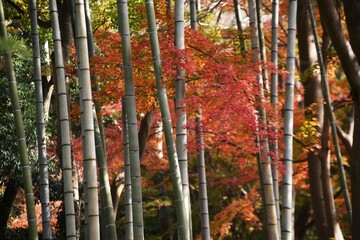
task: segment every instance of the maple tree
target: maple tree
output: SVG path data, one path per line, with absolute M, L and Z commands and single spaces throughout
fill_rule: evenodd
M 342 198 L 333 199 L 332 186 L 336 190 L 341 187 L 336 171 L 339 167 L 332 162 L 334 148 L 329 143 L 329 131 L 325 119 L 318 67 L 317 58 L 311 58 L 307 65 L 303 64 L 308 54 L 315 57 L 314 46 L 305 36 L 311 36 L 310 22 L 298 26 L 298 38 L 300 66 L 296 69 L 294 94 L 286 98 L 285 79 L 291 76 L 285 70 L 286 51 L 289 45 L 287 28 L 289 1 L 274 1 L 272 11 L 268 2 L 258 6 L 257 12 L 249 12 L 264 21 L 244 26 L 248 19 L 240 17 L 249 6 L 246 2 L 230 1 L 190 3 L 190 13 L 185 9 L 184 47 L 176 43 L 174 16 L 168 0 L 155 1 L 156 28 L 150 30 L 150 35 L 157 29 L 162 68 L 161 73 L 153 65 L 154 57 L 151 53 L 151 42 L 148 35 L 145 6 L 142 1 L 129 1 L 129 29 L 121 37 L 117 30 L 115 1 L 106 1 L 100 6 L 98 2 L 90 3 L 90 7 L 97 11 L 92 17 L 92 21 L 96 54 L 92 54 L 89 67 L 82 63 L 83 71 L 89 71 L 95 76 L 92 86 L 99 86 L 99 91 L 93 92 L 95 104 L 101 107 L 105 137 L 105 142 L 97 137 L 97 146 L 101 145 L 106 157 L 111 185 L 118 186 L 117 200 L 113 199 L 118 237 L 125 232 L 129 237 L 133 232 L 137 239 L 149 239 L 161 236 L 169 238 L 177 234 L 174 207 L 182 198 L 180 192 L 185 189 L 171 183 L 171 177 L 177 173 L 173 168 L 170 173 L 167 153 L 187 151 L 189 176 L 191 218 L 183 218 L 184 223 L 192 221 L 192 231 L 185 227 L 181 236 L 190 235 L 200 239 L 202 216 L 197 198 L 204 196 L 198 185 L 203 183 L 196 176 L 197 167 L 196 154 L 201 149 L 206 168 L 208 211 L 212 238 L 217 239 L 241 238 L 276 239 L 282 227 L 268 228 L 269 210 L 262 201 L 261 172 L 269 169 L 266 182 L 269 186 L 286 175 L 288 183 L 292 180 L 296 198 L 294 204 L 297 209 L 294 220 L 299 222 L 294 228 L 290 210 L 286 219 L 275 206 L 271 211 L 276 214 L 270 220 L 279 223 L 280 219 L 299 237 L 311 236 L 315 231 L 311 226 L 314 219 L 320 239 L 332 238 L 337 231 L 346 238 L 350 232 L 351 218 L 346 216 Z M 78 174 L 81 194 L 87 189 L 93 191 L 92 203 L 98 203 L 95 172 L 90 176 L 82 162 L 84 148 L 89 146 L 80 142 L 84 134 L 83 106 L 78 102 L 79 87 L 83 92 L 84 82 L 77 83 L 78 61 L 86 60 L 87 54 L 79 55 L 79 46 L 70 48 L 73 35 L 61 23 L 63 48 L 56 50 L 63 53 L 67 71 L 69 100 L 64 97 L 63 106 L 70 100 L 72 140 L 74 162 L 69 164 L 77 170 L 62 172 L 62 177 L 72 181 L 74 171 Z M 337 55 L 327 43 L 329 36 L 319 25 L 318 29 L 323 35 L 323 45 L 331 97 L 339 103 L 335 114 L 342 144 L 339 148 L 347 158 L 351 143 L 343 128 L 351 130 L 350 107 L 340 107 L 350 90 L 339 62 L 344 64 L 342 57 Z M 162 122 L 159 109 L 163 103 L 169 104 L 168 120 L 177 123 L 178 135 L 175 140 L 179 141 L 182 133 L 187 132 L 187 141 L 181 141 L 176 149 L 165 149 L 164 132 L 171 129 Z M 284 126 L 284 103 L 294 101 L 294 142 L 284 146 L 283 134 L 292 135 Z M 47 135 L 49 159 L 54 162 L 57 138 L 61 144 L 62 136 L 56 137 L 55 108 L 50 116 Z M 279 3 L 279 32 L 270 36 L 271 21 L 265 20 L 275 13 Z M 294 155 L 294 165 L 286 170 L 278 159 L 286 150 Z M 59 2 L 60 21 L 71 26 L 66 1 Z M 284 205 L 284 198 L 272 194 L 278 190 L 275 185 L 268 193 L 273 200 L 265 202 Z M 167 91 L 168 99 L 159 104 L 157 100 L 157 84 Z M 127 93 L 128 84 L 123 82 L 131 65 L 134 89 Z M 183 100 L 176 86 L 175 79 L 184 79 L 186 96 Z M 132 155 L 136 154 L 138 168 L 135 174 L 134 159 L 125 161 L 127 141 Z M 80 219 L 80 233 L 94 231 L 94 236 L 100 234 L 96 227 L 84 231 L 84 223 L 90 218 Z M 269 73 L 279 79 L 270 83 L 271 90 L 258 77 L 264 77 L 265 83 Z M 70 225 L 63 226 L 59 217 L 59 229 L 52 229 L 55 235 L 70 229 Z M 136 96 L 136 102 L 126 103 L 126 115 L 121 101 L 124 96 L 128 99 Z M 278 40 L 280 46 L 274 47 L 269 64 L 270 51 L 261 51 Z M 236 17 L 236 24 L 228 28 L 224 26 L 230 15 Z M 300 1 L 298 13 L 307 13 L 307 1 Z M 12 14 L 17 3 L 7 0 L 6 10 Z M 137 192 L 130 201 L 129 188 L 134 186 L 139 181 Z M 139 214 L 133 215 L 134 229 L 128 214 L 130 205 Z M 144 137 L 145 144 L 141 143 L 141 124 L 148 124 Z M 93 114 L 88 107 L 86 119 L 90 130 Z M 130 165 L 132 178 L 130 183 L 127 172 L 123 183 L 123 171 Z M 249 50 L 251 38 L 263 48 Z M 129 206 L 124 210 L 119 202 L 124 195 Z M 47 14 L 45 10 L 39 9 L 43 26 Z M 309 214 L 309 192 L 313 205 L 314 215 Z M 131 44 L 131 58 L 122 54 L 121 49 L 128 50 Z M 5 195 L 8 183 L 2 180 L 1 192 Z M 254 36 L 253 26 L 264 29 L 257 33 L 261 38 Z M 86 176 L 94 181 L 92 187 L 86 184 Z M 58 196 L 50 202 L 50 206 L 62 198 Z M 12 229 L 15 225 L 16 215 L 9 225 Z M 126 42 L 125 36 L 131 35 L 131 42 Z M 158 84 L 155 83 L 154 72 L 158 74 Z M 101 198 L 101 207 L 109 205 Z M 50 177 L 50 189 L 54 183 L 54 178 Z M 94 226 L 99 225 L 99 220 L 92 220 Z M 178 120 L 186 116 L 186 124 Z M 99 207 L 92 207 L 95 216 Z M 345 217 L 336 222 L 336 215 Z M 143 200 L 133 199 L 141 194 Z M 173 193 L 179 198 L 175 200 L 171 197 Z M 203 139 L 199 141 L 199 128 Z M 187 19 L 189 13 L 193 16 L 192 20 Z M 199 123 L 199 108 L 202 118 Z M 316 9 L 315 18 L 320 17 Z M 28 6 L 21 5 L 20 11 Z M 311 82 L 316 88 L 308 87 Z M 298 21 L 304 21 L 298 14 Z M 139 147 L 135 147 L 134 142 L 139 143 Z M 171 134 L 166 133 L 167 141 Z

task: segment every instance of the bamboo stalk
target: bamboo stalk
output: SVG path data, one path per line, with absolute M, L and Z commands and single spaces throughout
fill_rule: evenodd
M 129 146 L 129 142 L 128 129 L 126 111 L 126 100 L 125 97 L 122 101 L 122 113 L 123 135 L 123 147 L 124 155 L 125 189 L 125 239 L 128 240 L 134 240 L 133 225 L 132 207 L 131 184 L 131 172 L 130 165 Z
M 41 65 L 40 48 L 38 28 L 36 6 L 36 0 L 30 0 L 29 3 L 30 12 L 31 28 L 32 43 L 33 61 L 34 72 L 33 77 L 35 85 L 36 109 L 36 118 L 37 138 L 38 154 L 39 170 L 40 178 L 39 182 L 40 186 L 40 197 L 42 213 L 42 229 L 43 227 L 42 235 L 43 239 L 51 239 L 52 235 L 50 223 L 50 205 L 48 169 L 48 162 L 46 154 L 46 145 L 44 115 L 42 83 L 41 72 Z
M 141 180 L 140 158 L 139 153 L 138 124 L 137 125 L 136 107 L 135 90 L 133 76 L 133 72 L 131 56 L 131 50 L 130 31 L 128 11 L 128 4 L 127 0 L 118 0 L 118 18 L 119 30 L 122 40 L 122 46 L 123 64 L 125 80 L 126 108 L 126 113 L 128 125 L 130 165 L 131 179 L 132 208 L 133 230 L 134 239 L 138 240 L 144 239 L 143 207 L 142 197 Z
M 10 96 L 14 117 L 16 133 L 19 150 L 24 187 L 25 193 L 26 205 L 26 209 L 28 221 L 28 239 L 33 240 L 37 240 L 38 238 L 36 217 L 35 208 L 32 179 L 31 168 L 29 162 L 27 149 L 25 132 L 24 127 L 22 114 L 19 99 L 18 93 L 15 73 L 12 60 L 10 51 L 8 50 L 3 53 L 5 61 L 5 66 L 10 92 Z M 4 12 L 2 0 L 0 0 L 0 39 L 7 40 L 7 33 L 6 29 Z
M 65 77 L 65 72 L 62 51 L 60 31 L 58 18 L 57 5 L 55 0 L 50 0 L 50 9 L 53 39 L 54 45 L 54 51 L 57 86 L 57 90 L 59 105 L 59 115 L 61 131 L 61 142 L 62 164 L 63 183 L 65 211 L 66 231 L 66 239 L 76 239 L 76 223 L 75 218 L 74 195 L 72 176 L 71 147 L 71 142 L 70 127 L 69 116 L 68 101 Z
M 288 33 L 287 52 L 286 69 L 288 73 L 286 81 L 285 97 L 284 116 L 284 149 L 283 162 L 285 169 L 283 174 L 282 185 L 283 194 L 282 197 L 282 224 L 281 228 L 282 232 L 281 236 L 283 240 L 288 240 L 293 238 L 293 219 L 292 215 L 293 203 L 293 191 L 292 180 L 293 166 L 292 162 L 293 158 L 293 139 L 294 105 L 294 87 L 295 63 L 296 57 L 295 53 L 296 43 L 296 24 L 297 4 L 297 0 L 289 0 L 288 27 Z
M 266 222 L 265 220 L 267 240 L 275 240 L 279 239 L 279 235 L 277 223 L 277 217 L 275 204 L 275 200 L 271 167 L 271 160 L 269 156 L 269 149 L 268 136 L 260 135 L 259 132 L 266 134 L 267 132 L 267 128 L 266 111 L 262 105 L 264 102 L 264 86 L 262 74 L 258 74 L 257 79 L 259 86 L 259 96 L 256 97 L 258 116 L 258 125 L 262 127 L 259 129 L 256 136 L 259 150 L 258 151 L 257 158 L 259 170 L 259 174 L 261 182 L 263 194 L 263 200 L 265 208 Z M 260 59 L 259 48 L 259 40 L 257 26 L 256 5 L 254 0 L 248 0 L 249 8 L 249 13 L 251 32 L 251 44 L 253 53 L 253 63 L 257 65 Z

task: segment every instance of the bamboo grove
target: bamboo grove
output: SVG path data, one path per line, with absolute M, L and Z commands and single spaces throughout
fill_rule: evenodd
M 137 240 L 148 239 L 266 239 L 270 240 L 307 239 L 360 239 L 360 180 L 360 45 L 360 6 L 357 1 L 303 0 L 244 1 L 232 0 L 107 0 L 99 1 L 77 0 L 24 1 L 20 0 L 0 0 L 0 239 L 133 239 Z

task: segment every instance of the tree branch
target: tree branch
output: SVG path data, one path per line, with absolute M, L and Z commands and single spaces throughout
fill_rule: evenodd
M 22 15 L 27 13 L 25 12 L 27 11 L 25 11 L 15 3 L 10 0 L 5 0 L 6 4 L 7 3 L 15 9 L 18 13 Z M 38 25 L 41 27 L 45 28 L 49 28 L 51 27 L 51 23 L 49 19 L 49 21 L 43 21 L 43 20 L 38 18 Z

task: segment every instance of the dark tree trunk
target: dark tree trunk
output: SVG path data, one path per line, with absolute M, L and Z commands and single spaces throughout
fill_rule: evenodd
M 357 58 L 359 65 L 360 63 L 360 2 L 356 0 L 343 0 L 344 5 L 344 9 L 346 18 L 346 22 L 349 34 L 351 47 L 352 47 L 353 51 Z
M 298 212 L 295 223 L 295 240 L 305 240 L 305 237 L 307 229 L 312 225 L 314 221 L 312 218 L 312 209 L 309 201 L 305 203 L 304 203 Z
M 354 104 L 354 108 L 355 112 L 354 121 L 355 124 L 354 129 L 353 140 L 353 144 L 351 152 L 351 166 L 350 170 L 352 191 L 353 219 L 352 228 L 352 239 L 360 239 L 360 205 L 359 207 L 360 199 L 360 187 L 359 189 L 360 183 L 360 111 L 360 104 L 357 100 Z
M 352 192 L 353 214 L 353 223 L 352 225 L 353 239 L 360 239 L 360 209 L 359 205 L 360 199 L 360 188 L 357 186 L 360 186 L 360 112 L 360 89 L 358 85 L 352 84 L 352 92 L 354 103 L 355 116 L 354 117 L 354 123 L 353 144 L 351 152 L 351 180 Z M 360 64 L 360 2 L 353 0 L 343 0 L 346 19 L 350 40 L 350 43 L 355 54 L 357 58 L 358 63 Z M 353 87 L 354 85 L 358 88 Z
M 16 182 L 9 181 L 9 182 L 6 187 L 4 194 L 0 202 L 0 235 L 4 235 L 5 232 L 7 228 L 7 224 L 11 210 L 12 206 L 17 194 L 19 187 Z
M 298 16 L 297 20 L 298 24 L 298 44 L 300 59 L 300 69 L 303 76 L 307 76 L 304 82 L 305 95 L 304 99 L 305 107 L 309 107 L 315 104 L 316 112 L 316 116 L 313 116 L 311 112 L 307 112 L 304 114 L 308 117 L 316 117 L 321 125 L 323 124 L 323 107 L 321 101 L 322 97 L 320 81 L 319 77 L 315 77 L 310 72 L 317 59 L 313 36 L 310 24 L 307 8 L 308 5 L 307 0 L 298 0 Z M 311 204 L 313 208 L 315 221 L 319 238 L 322 239 L 328 239 L 327 223 L 321 177 L 321 163 L 318 157 L 314 153 L 310 152 L 308 155 L 308 168 L 311 198 Z M 321 127 L 317 130 L 321 132 Z
M 355 114 L 354 119 L 354 125 L 353 144 L 351 152 L 351 161 L 350 161 L 352 204 L 353 210 L 352 214 L 353 218 L 352 227 L 352 239 L 360 239 L 360 208 L 359 204 L 360 200 L 360 173 L 360 116 L 359 110 L 360 106 L 360 68 L 359 64 L 360 54 L 360 5 L 359 1 L 351 0 L 343 0 L 346 19 L 350 39 L 351 47 L 348 44 L 343 33 L 338 13 L 334 4 L 334 1 L 328 0 L 318 0 L 320 15 L 332 41 L 334 47 L 337 52 L 343 68 L 351 87 L 352 95 L 354 103 Z
M 73 40 L 73 33 L 72 29 L 70 16 L 69 12 L 69 8 L 66 0 L 64 0 L 59 6 L 59 1 L 56 2 L 58 2 L 59 16 L 59 22 L 61 34 L 61 38 L 62 50 L 63 54 L 64 66 L 66 66 L 69 59 L 69 55 Z
M 113 205 L 113 211 L 114 219 L 116 220 L 118 209 L 120 203 L 121 195 L 123 191 L 125 186 L 124 173 L 125 172 L 123 172 L 118 175 L 114 179 L 111 184 L 111 193 Z
M 149 113 L 148 111 L 142 120 L 141 119 L 140 127 L 138 135 L 139 143 L 139 153 L 140 161 L 141 161 L 143 157 L 147 146 L 147 142 L 149 137 L 150 132 L 153 122 L 155 116 L 155 112 L 153 111 L 149 111 Z
M 329 115 L 325 109 L 324 122 L 321 137 L 321 148 L 319 156 L 321 163 L 321 175 L 324 198 L 325 207 L 327 223 L 327 229 L 329 238 L 335 238 L 339 240 L 343 238 L 339 225 L 336 218 L 336 212 L 334 200 L 331 180 L 330 165 L 330 130 Z

